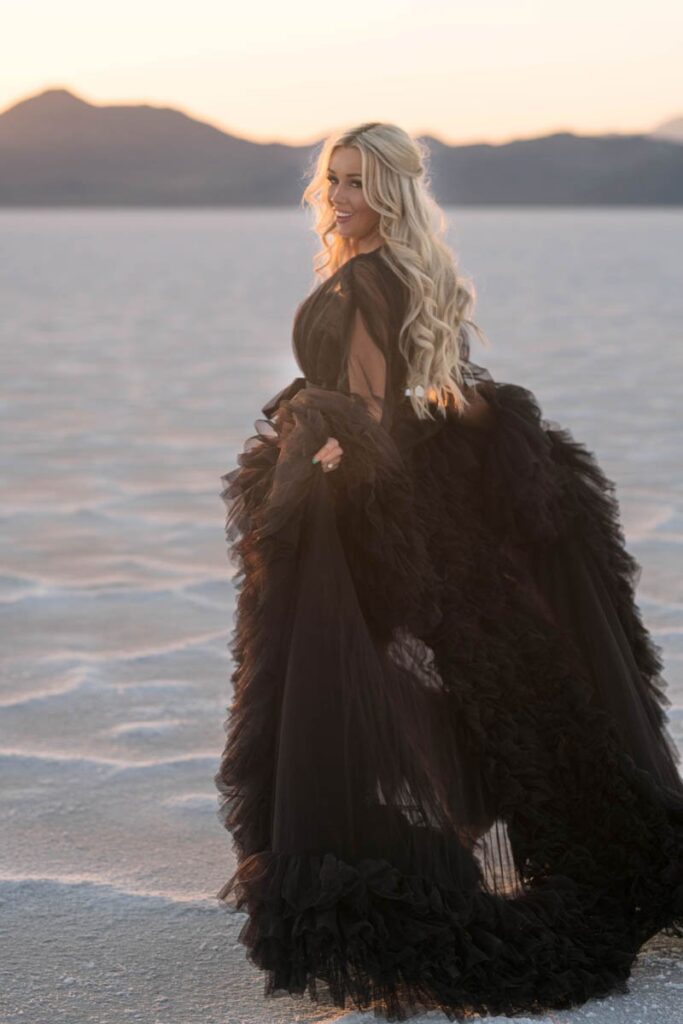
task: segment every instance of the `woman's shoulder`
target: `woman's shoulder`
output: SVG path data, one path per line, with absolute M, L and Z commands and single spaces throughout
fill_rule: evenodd
M 347 259 L 339 268 L 339 272 L 367 274 L 384 274 L 396 276 L 396 273 L 387 257 L 388 248 L 385 243 L 367 252 L 361 252 Z
M 407 296 L 407 289 L 384 256 L 385 245 L 368 252 L 362 252 L 348 258 L 332 274 L 317 285 L 297 306 L 294 317 L 296 331 L 306 328 L 310 323 L 319 324 L 330 319 L 340 322 L 348 313 L 349 309 L 359 309 L 366 316 L 378 317 L 385 320 L 402 322 Z
M 347 285 L 352 295 L 360 304 L 369 303 L 377 303 L 388 306 L 390 312 L 395 313 L 403 306 L 406 296 L 406 287 L 387 255 L 388 250 L 385 244 L 373 250 L 357 254 L 345 262 L 339 269 L 342 279 Z

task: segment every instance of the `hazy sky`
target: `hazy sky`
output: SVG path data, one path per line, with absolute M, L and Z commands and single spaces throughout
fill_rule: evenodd
M 311 142 L 333 129 L 365 120 L 394 120 L 412 133 L 431 133 L 448 142 L 499 141 L 563 130 L 585 133 L 645 131 L 683 111 L 683 1 L 675 0 L 471 0 L 467 4 L 432 0 L 318 0 L 193 2 L 126 0 L 104 5 L 87 0 L 3 0 L 0 51 L 0 109 L 48 87 L 65 86 L 93 103 L 149 103 L 177 108 L 231 132 L 257 141 Z

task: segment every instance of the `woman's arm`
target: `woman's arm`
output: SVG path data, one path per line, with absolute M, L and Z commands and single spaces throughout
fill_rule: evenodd
M 374 419 L 381 423 L 383 418 L 386 386 L 386 360 L 382 351 L 370 333 L 360 310 L 356 308 L 349 342 L 347 367 L 349 391 L 353 394 L 360 395 L 364 400 L 370 413 Z
M 390 327 L 389 299 L 377 268 L 369 261 L 356 261 L 350 265 L 345 282 L 342 337 L 342 352 L 338 388 L 352 398 L 358 396 L 372 419 L 381 427 L 388 428 L 391 413 L 387 392 L 387 357 L 389 349 Z M 325 472 L 338 468 L 343 454 L 343 447 L 333 435 L 314 456 L 314 461 L 320 461 Z

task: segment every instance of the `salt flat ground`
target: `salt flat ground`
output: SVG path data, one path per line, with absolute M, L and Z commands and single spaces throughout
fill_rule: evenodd
M 262 1000 L 262 979 L 236 940 L 244 918 L 220 907 L 214 895 L 233 869 L 230 839 L 218 823 L 213 779 L 223 747 L 234 597 L 225 550 L 219 476 L 231 468 L 265 401 L 299 372 L 291 354 L 291 321 L 296 305 L 313 284 L 309 262 L 314 246 L 298 210 L 109 211 L 105 210 L 1 212 L 1 235 L 11 256 L 0 273 L 2 339 L 0 592 L 3 663 L 0 681 L 0 818 L 4 842 L 0 850 L 0 1022 L 91 1024 L 233 1024 L 375 1019 L 371 1014 L 324 1012 L 305 999 Z M 671 732 L 683 747 L 683 513 L 680 325 L 683 305 L 677 274 L 683 234 L 683 211 L 449 209 L 450 241 L 478 290 L 477 320 L 493 344 L 472 354 L 498 378 L 530 386 L 548 418 L 560 422 L 591 447 L 618 486 L 627 541 L 642 566 L 638 604 L 665 657 Z M 683 942 L 658 936 L 644 948 L 632 975 L 631 992 L 540 1020 L 673 1024 L 683 1013 Z

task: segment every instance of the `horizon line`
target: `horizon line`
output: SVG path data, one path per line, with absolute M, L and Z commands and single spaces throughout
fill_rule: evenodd
M 271 137 L 265 138 L 252 136 L 238 132 L 190 111 L 181 105 L 151 102 L 147 100 L 93 102 L 72 88 L 63 84 L 55 84 L 42 87 L 38 90 L 15 99 L 0 111 L 0 117 L 20 104 L 35 100 L 50 92 L 62 92 L 91 107 L 102 109 L 113 107 L 148 107 L 158 110 L 172 110 L 229 136 L 256 145 L 280 145 L 292 148 L 302 148 L 314 146 L 327 137 L 334 128 L 303 140 L 297 140 Z M 568 134 L 584 138 L 602 138 L 616 135 L 627 136 L 649 136 L 668 123 L 681 119 L 683 115 L 674 114 L 663 119 L 654 127 L 640 131 L 616 131 L 582 132 L 574 128 L 562 127 L 522 136 L 510 136 L 504 139 L 492 141 L 484 138 L 465 140 L 449 140 L 443 135 L 427 129 L 409 132 L 414 138 L 429 138 L 447 147 L 470 146 L 485 146 L 498 147 L 521 141 L 530 141 L 560 134 Z

